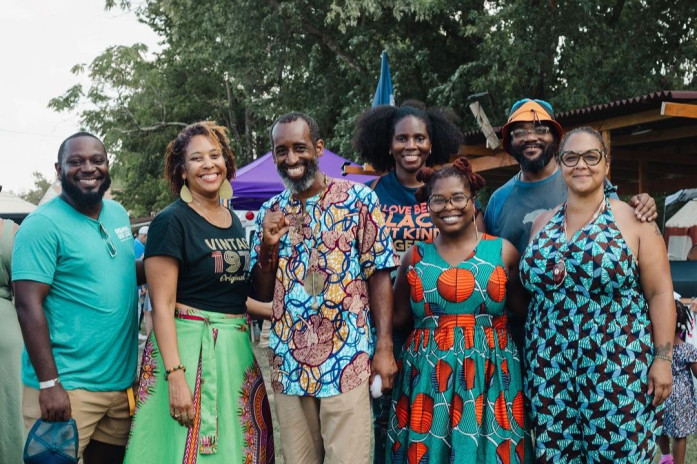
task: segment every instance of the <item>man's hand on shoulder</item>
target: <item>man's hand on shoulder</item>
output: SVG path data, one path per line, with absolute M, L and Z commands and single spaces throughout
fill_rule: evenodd
M 638 219 L 643 222 L 654 222 L 658 215 L 655 199 L 647 193 L 641 193 L 634 196 L 629 200 L 629 205 L 634 208 L 634 212 L 637 218 Z

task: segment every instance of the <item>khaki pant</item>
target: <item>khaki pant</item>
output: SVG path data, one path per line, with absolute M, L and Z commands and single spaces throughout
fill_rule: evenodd
M 79 442 L 78 456 L 82 456 L 83 451 L 91 439 L 109 444 L 120 446 L 125 446 L 128 440 L 131 421 L 128 398 L 126 391 L 103 392 L 95 392 L 79 389 L 74 390 L 67 390 L 71 405 L 72 416 L 77 425 Z M 39 403 L 39 390 L 24 386 L 23 391 L 23 411 L 25 427 L 28 433 L 41 414 Z
M 372 420 L 368 383 L 364 384 L 340 395 L 324 398 L 275 394 L 275 407 L 279 424 L 283 453 L 287 464 L 323 464 L 325 455 L 329 464 L 349 463 L 354 464 L 370 464 Z

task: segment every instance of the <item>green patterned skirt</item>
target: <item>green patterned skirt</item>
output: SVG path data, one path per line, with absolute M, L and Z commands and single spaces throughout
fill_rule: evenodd
M 274 462 L 274 445 L 270 409 L 261 372 L 252 352 L 246 319 L 213 312 L 188 309 L 176 309 L 175 322 L 181 363 L 188 368 L 184 374 L 194 396 L 195 419 L 192 426 L 186 429 L 170 416 L 168 384 L 164 378 L 165 368 L 153 333 L 145 345 L 137 394 L 136 409 L 126 453 L 125 463 L 268 463 Z

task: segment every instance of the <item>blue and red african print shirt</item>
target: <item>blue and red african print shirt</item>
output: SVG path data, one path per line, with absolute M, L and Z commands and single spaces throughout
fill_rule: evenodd
M 290 221 L 290 229 L 280 242 L 279 263 L 272 306 L 273 310 L 270 345 L 273 350 L 272 371 L 272 384 L 275 391 L 289 395 L 324 397 L 334 396 L 357 387 L 367 380 L 370 374 L 370 360 L 373 350 L 367 280 L 377 270 L 394 268 L 400 264 L 375 193 L 367 186 L 344 180 L 332 179 L 324 191 L 306 200 L 306 208 L 286 190 L 265 203 L 257 216 L 257 233 L 253 239 L 251 266 L 257 262 L 264 215 L 272 206 L 284 211 Z M 320 283 L 314 290 L 304 282 L 314 275 Z

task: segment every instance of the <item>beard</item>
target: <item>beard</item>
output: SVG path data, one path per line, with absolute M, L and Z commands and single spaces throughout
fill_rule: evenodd
M 554 156 L 557 150 L 557 142 L 555 141 L 549 144 L 536 143 L 535 145 L 542 149 L 542 153 L 536 158 L 531 160 L 524 155 L 523 152 L 525 145 L 520 145 L 516 147 L 511 146 L 511 154 L 521 166 L 521 170 L 525 172 L 538 173 L 542 171 L 547 166 Z
M 104 194 L 110 186 L 111 182 L 109 173 L 106 171 L 102 183 L 97 191 L 87 192 L 83 192 L 74 182 L 70 181 L 65 173 L 61 176 L 61 183 L 62 191 L 81 209 L 91 209 L 97 206 L 102 201 Z
M 287 174 L 286 169 L 283 165 L 277 166 L 278 172 L 284 186 L 287 189 L 293 194 L 297 194 L 308 190 L 312 185 L 314 183 L 316 174 L 319 170 L 317 157 L 305 162 L 305 171 L 302 177 L 298 179 L 291 179 Z

